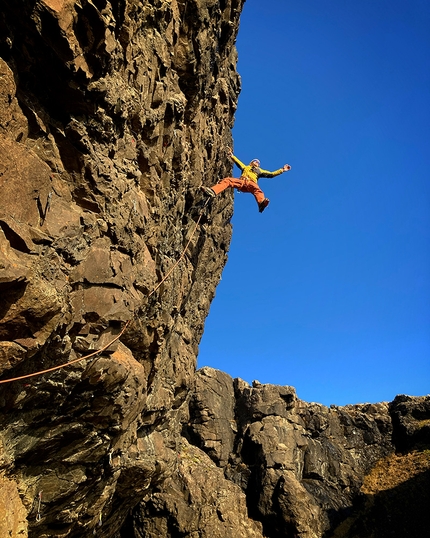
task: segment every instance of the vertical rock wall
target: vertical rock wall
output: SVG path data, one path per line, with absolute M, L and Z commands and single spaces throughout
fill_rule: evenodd
M 48 374 L 0 385 L 1 465 L 2 481 L 18 491 L 15 515 L 27 514 L 30 536 L 93 536 L 93 531 L 106 538 L 117 532 L 128 510 L 176 468 L 181 414 L 193 381 L 197 351 L 203 325 L 226 259 L 231 233 L 232 197 L 227 194 L 216 200 L 204 213 L 196 228 L 203 200 L 198 187 L 230 173 L 225 147 L 231 143 L 231 130 L 239 89 L 234 42 L 243 0 L 0 0 L 0 369 L 3 379 L 21 376 L 76 359 L 106 345 L 130 322 L 124 335 L 104 353 Z M 186 255 L 167 280 L 151 295 L 152 291 L 173 266 L 191 237 Z
M 322 405 L 300 401 L 292 387 L 261 384 L 255 381 L 251 386 L 222 372 L 206 367 L 197 372 L 196 388 L 190 403 L 189 419 L 184 428 L 184 435 L 194 447 L 190 464 L 190 447 L 184 443 L 179 454 L 181 465 L 173 475 L 144 502 L 134 509 L 134 528 L 138 537 L 178 536 L 175 531 L 192 528 L 197 514 L 200 518 L 199 536 L 206 536 L 203 529 L 209 526 L 215 538 L 227 538 L 231 536 L 264 536 L 268 538 L 394 538 L 420 538 L 426 535 L 430 522 L 430 516 L 427 507 L 430 501 L 430 397 L 398 396 L 393 402 L 328 408 Z M 236 526 L 234 534 L 224 527 L 213 527 L 208 516 L 218 513 L 220 519 L 226 519 L 230 512 L 223 506 L 217 506 L 209 496 L 195 495 L 196 483 L 208 484 L 211 492 L 220 488 L 220 469 L 224 476 L 224 483 L 234 483 L 246 496 L 249 522 L 262 524 L 249 535 L 249 528 L 243 524 Z M 195 451 L 197 447 L 210 457 L 211 465 Z M 227 505 L 236 508 L 231 493 Z M 169 533 L 158 532 L 164 528 L 174 530 Z

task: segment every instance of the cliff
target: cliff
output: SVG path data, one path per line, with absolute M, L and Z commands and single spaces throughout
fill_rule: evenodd
M 14 478 L 33 536 L 90 536 L 96 526 L 102 536 L 114 536 L 127 512 L 158 482 L 170 475 L 176 463 L 181 417 L 194 373 L 197 349 L 207 313 L 224 265 L 231 234 L 232 197 L 226 196 L 205 213 L 195 231 L 201 199 L 198 186 L 226 173 L 225 147 L 231 143 L 231 130 L 239 89 L 234 43 L 242 2 L 89 1 L 59 0 L 1 1 L 1 50 L 0 78 L 1 230 L 1 368 L 5 379 L 53 367 L 86 355 L 110 342 L 130 320 L 125 335 L 105 352 L 52 373 L 1 385 L 2 461 L 6 476 Z M 177 260 L 195 230 L 184 259 L 161 286 L 150 295 Z
M 429 399 L 398 398 L 393 403 L 330 409 L 298 400 L 292 388 L 247 384 L 210 369 L 195 373 L 196 358 L 205 320 L 226 260 L 231 236 L 232 194 L 227 192 L 207 206 L 198 186 L 230 174 L 225 148 L 231 144 L 231 132 L 240 86 L 234 44 L 244 0 L 0 0 L 0 375 L 0 454 L 0 535 L 18 537 L 144 537 L 176 536 L 180 537 L 345 536 L 335 529 L 345 524 L 352 538 L 363 536 L 360 525 L 370 527 L 386 491 L 428 482 Z M 381 482 L 402 464 L 409 469 L 404 480 L 382 487 Z M 416 524 L 428 521 L 424 510 Z

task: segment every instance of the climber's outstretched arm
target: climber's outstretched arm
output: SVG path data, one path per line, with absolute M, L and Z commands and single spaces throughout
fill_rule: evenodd
M 277 170 L 272 172 L 267 170 L 260 169 L 259 176 L 260 177 L 271 178 L 280 175 L 285 172 L 290 170 L 292 168 L 291 167 L 288 163 L 281 168 Z
M 235 164 L 239 167 L 241 171 L 245 168 L 246 165 L 237 158 L 233 153 L 232 149 L 229 147 L 228 146 L 227 151 L 228 155 L 231 157 Z

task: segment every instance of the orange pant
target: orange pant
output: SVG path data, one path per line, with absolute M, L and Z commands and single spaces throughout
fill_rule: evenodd
M 216 184 L 211 187 L 214 192 L 218 194 L 226 189 L 230 187 L 238 190 L 242 192 L 249 192 L 253 194 L 257 202 L 257 203 L 261 203 L 265 198 L 263 191 L 259 187 L 257 183 L 251 180 L 245 179 L 238 179 L 230 177 L 226 177 Z

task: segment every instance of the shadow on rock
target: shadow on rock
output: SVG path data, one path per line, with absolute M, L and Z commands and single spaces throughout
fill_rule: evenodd
M 391 489 L 384 490 L 374 494 L 364 494 L 358 499 L 352 514 L 345 513 L 329 514 L 332 520 L 341 520 L 334 529 L 324 534 L 324 538 L 422 538 L 427 535 L 430 527 L 430 513 L 428 509 L 430 505 L 430 468 Z M 430 462 L 430 453 L 428 457 Z

